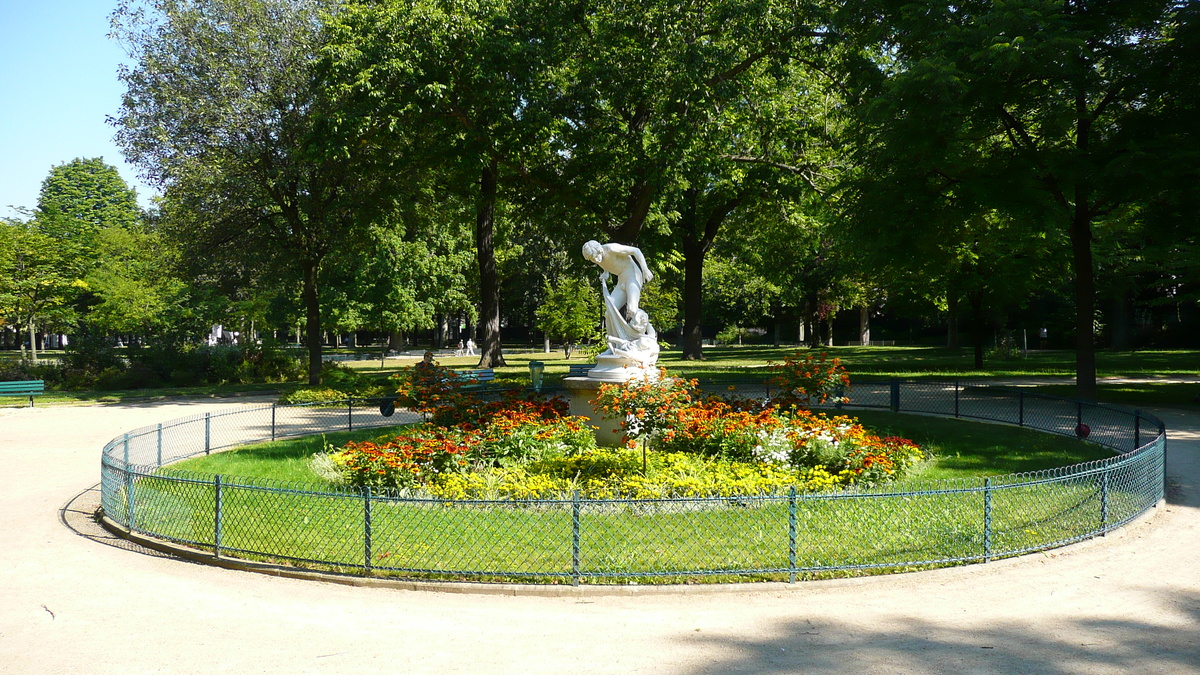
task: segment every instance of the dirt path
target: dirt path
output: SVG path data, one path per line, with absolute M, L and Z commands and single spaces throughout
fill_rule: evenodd
M 710 673 L 877 672 L 900 673 L 1200 673 L 1200 414 L 1159 411 L 1169 428 L 1170 501 L 1150 517 L 1099 540 L 1013 560 L 917 574 L 801 584 L 783 590 L 695 594 L 570 598 L 487 596 L 358 588 L 227 571 L 146 554 L 99 534 L 82 507 L 99 474 L 101 444 L 124 430 L 188 414 L 251 404 L 243 401 L 0 410 L 0 673 L 217 672 Z

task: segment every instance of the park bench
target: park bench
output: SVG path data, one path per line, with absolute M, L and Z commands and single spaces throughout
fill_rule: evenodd
M 595 367 L 595 364 L 571 364 L 569 367 L 568 377 L 587 377 L 591 369 Z
M 34 406 L 33 397 L 44 393 L 44 380 L 31 380 L 24 381 L 0 382 L 0 396 L 29 396 L 30 407 Z
M 456 377 L 464 382 L 462 389 L 476 389 L 488 387 L 495 379 L 494 369 L 487 368 L 485 369 L 476 369 L 456 370 L 452 371 Z

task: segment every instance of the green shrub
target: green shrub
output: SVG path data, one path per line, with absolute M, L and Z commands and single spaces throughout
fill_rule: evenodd
M 338 402 L 344 403 L 348 397 L 346 393 L 330 388 L 300 388 L 282 395 L 278 400 L 278 404 L 314 404 Z

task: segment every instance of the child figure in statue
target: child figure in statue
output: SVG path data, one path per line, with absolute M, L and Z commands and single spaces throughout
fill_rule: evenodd
M 641 292 L 645 283 L 653 279 L 653 275 L 649 269 L 641 251 L 635 247 L 611 243 L 602 245 L 593 239 L 583 244 L 582 251 L 584 258 L 593 262 L 604 270 L 599 278 L 606 289 L 610 275 L 616 275 L 617 281 L 610 294 L 614 307 L 622 312 L 627 321 L 635 316 L 639 308 Z

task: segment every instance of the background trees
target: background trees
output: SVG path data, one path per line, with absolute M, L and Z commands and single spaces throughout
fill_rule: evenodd
M 325 39 L 322 13 L 338 4 L 321 0 L 200 1 L 163 0 L 146 9 L 124 2 L 114 17 L 114 30 L 136 62 L 120 75 L 128 88 L 117 124 L 117 138 L 131 161 L 144 168 L 148 179 L 164 188 L 166 222 L 192 251 L 193 273 L 254 275 L 273 268 L 288 272 L 300 282 L 309 352 L 309 381 L 320 382 L 322 332 L 320 280 L 325 260 L 334 249 L 356 247 L 365 237 L 366 228 L 376 214 L 389 208 L 397 183 L 392 176 L 394 156 L 372 141 L 378 130 L 361 117 L 349 124 L 338 109 L 337 89 L 324 80 L 316 62 Z
M 867 139 L 860 154 L 871 186 L 863 191 L 889 190 L 907 218 L 927 218 L 938 233 L 949 233 L 993 208 L 1038 230 L 1047 238 L 1064 237 L 1069 243 L 1068 258 L 1074 285 L 1076 373 L 1080 396 L 1095 396 L 1094 332 L 1096 293 L 1093 239 L 1146 196 L 1128 189 L 1131 166 L 1142 154 L 1140 147 L 1154 138 L 1137 133 L 1151 98 L 1161 54 L 1185 19 L 1183 5 L 1155 0 L 1114 3 L 1085 0 L 1031 0 L 947 4 L 885 0 L 848 7 L 841 23 L 860 33 L 874 57 L 868 70 L 872 88 L 862 104 L 864 125 L 857 130 Z
M 395 348 L 415 335 L 439 345 L 472 331 L 483 347 L 480 366 L 501 364 L 500 337 L 526 340 L 535 325 L 570 343 L 580 331 L 552 325 L 549 307 L 581 305 L 579 243 L 591 237 L 636 244 L 648 254 L 659 278 L 645 302 L 663 338 L 678 338 L 687 357 L 702 358 L 703 337 L 735 325 L 813 344 L 862 339 L 850 317 L 876 314 L 883 338 L 956 342 L 960 319 L 980 367 L 990 341 L 1015 325 L 1073 334 L 1083 395 L 1093 382 L 1092 349 L 1194 339 L 1194 331 L 1163 328 L 1200 322 L 1194 213 L 1200 205 L 1195 80 L 1199 40 L 1194 6 L 1158 1 L 1025 0 L 943 5 L 924 0 L 871 0 L 850 5 L 788 0 L 705 3 L 536 0 L 525 1 L 129 0 L 115 16 L 115 33 L 129 48 L 135 64 L 121 75 L 129 90 L 115 124 L 125 150 L 164 191 L 153 214 L 139 214 L 132 194 L 100 160 L 77 160 L 53 169 L 37 210 L 4 226 L 0 266 L 34 265 L 0 279 L 0 298 L 8 323 L 79 326 L 107 334 L 194 335 L 206 320 L 234 324 L 243 331 L 304 327 L 310 381 L 318 379 L 324 332 L 374 332 Z M 30 310 L 31 292 L 50 289 L 41 310 Z M 46 286 L 29 285 L 34 269 L 47 269 Z M 896 326 L 909 319 L 921 327 L 901 336 Z

